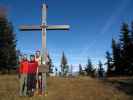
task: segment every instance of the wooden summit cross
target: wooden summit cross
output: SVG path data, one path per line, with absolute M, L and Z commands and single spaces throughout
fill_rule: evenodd
M 41 22 L 42 21 L 40 25 L 29 25 L 31 26 L 27 25 L 24 25 L 20 26 L 20 30 L 23 31 L 42 31 L 42 46 L 41 51 L 42 61 L 44 65 L 46 63 L 45 59 L 46 51 L 46 31 L 49 30 L 69 30 L 70 26 L 68 25 L 47 25 L 47 6 L 45 2 L 45 0 L 43 0 L 42 7 L 42 14 L 41 18 L 42 16 L 41 20 L 42 18 Z

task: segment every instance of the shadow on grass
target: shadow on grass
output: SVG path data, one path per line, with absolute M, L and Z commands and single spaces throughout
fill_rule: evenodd
M 110 84 L 114 86 L 112 87 L 114 87 L 120 91 L 122 91 L 126 93 L 128 95 L 133 96 L 133 78 L 129 79 L 131 78 L 127 79 L 129 78 L 125 79 L 121 79 L 117 78 L 119 79 L 110 79 L 112 80 L 108 79 L 107 80 L 106 82 L 110 83 Z

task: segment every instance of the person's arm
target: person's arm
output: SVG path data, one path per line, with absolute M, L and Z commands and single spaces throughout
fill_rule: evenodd
M 39 60 L 37 57 L 35 60 L 36 72 L 36 74 L 38 74 L 38 70 Z
M 20 79 L 22 71 L 23 67 L 22 62 L 21 61 L 18 71 L 18 76 Z
M 36 78 L 38 78 L 38 66 L 39 68 L 38 62 L 36 62 Z

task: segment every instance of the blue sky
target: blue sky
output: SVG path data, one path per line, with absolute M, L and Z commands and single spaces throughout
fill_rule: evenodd
M 54 64 L 59 65 L 61 57 L 62 51 L 64 51 L 68 59 L 68 63 L 71 64 L 78 64 L 80 63 L 84 65 L 87 63 L 87 58 L 90 57 L 95 64 L 98 63 L 98 59 L 103 61 L 105 57 L 105 53 L 107 50 L 111 51 L 111 41 L 112 37 L 116 38 L 116 40 L 119 36 L 121 23 L 124 22 L 131 22 L 133 19 L 133 12 L 132 14 L 133 8 L 133 0 L 46 0 L 46 1 L 48 5 L 48 21 L 47 19 L 48 24 L 70 24 L 71 28 L 70 31 L 48 31 L 47 34 L 47 47 L 51 56 L 53 60 Z M 41 32 L 33 31 L 35 32 L 22 32 L 18 29 L 20 25 L 25 24 L 40 24 L 41 22 L 41 0 L 0 0 L 0 5 L 8 7 L 7 8 L 9 20 L 13 23 L 14 27 L 14 31 L 15 31 L 18 42 L 17 43 L 17 48 L 19 48 L 22 52 L 27 53 L 32 53 L 37 50 L 41 48 Z

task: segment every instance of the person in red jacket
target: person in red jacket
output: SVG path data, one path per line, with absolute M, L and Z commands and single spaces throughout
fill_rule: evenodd
M 20 61 L 19 73 L 20 77 L 20 96 L 26 96 L 27 94 L 27 81 L 28 75 L 27 77 L 28 73 L 28 69 L 29 63 L 27 59 L 27 55 L 23 55 L 22 60 L 23 61 Z
M 30 96 L 33 96 L 36 88 L 36 76 L 37 72 L 38 62 L 35 61 L 35 56 L 34 55 L 30 55 L 30 58 L 28 70 L 28 92 Z

